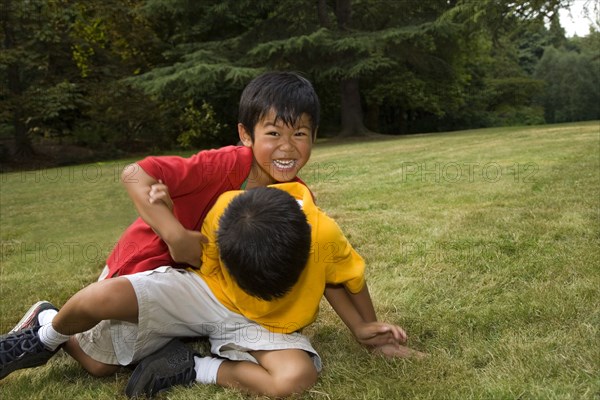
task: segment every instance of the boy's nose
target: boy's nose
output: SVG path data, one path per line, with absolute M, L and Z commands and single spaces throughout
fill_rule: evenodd
M 295 148 L 294 147 L 292 143 L 292 140 L 293 139 L 284 137 L 281 139 L 280 150 L 285 151 L 291 151 Z

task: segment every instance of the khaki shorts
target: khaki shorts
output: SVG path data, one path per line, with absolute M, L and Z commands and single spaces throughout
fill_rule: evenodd
M 113 320 L 103 321 L 90 330 L 77 335 L 78 342 L 83 351 L 95 360 L 108 364 L 123 365 L 135 363 L 159 349 L 175 337 L 208 337 L 211 345 L 211 352 L 215 355 L 232 360 L 258 361 L 248 352 L 259 350 L 302 349 L 309 353 L 317 370 L 321 370 L 322 365 L 320 357 L 310 343 L 307 337 L 297 332 L 286 334 L 272 332 L 239 314 L 232 312 L 219 303 L 202 278 L 193 272 L 165 267 L 161 267 L 154 270 L 125 276 L 132 283 L 138 300 L 139 314 L 137 324 Z

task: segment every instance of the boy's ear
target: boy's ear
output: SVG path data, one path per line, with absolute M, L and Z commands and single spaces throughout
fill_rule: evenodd
M 238 123 L 237 128 L 238 126 L 238 130 L 239 138 L 243 145 L 247 147 L 251 147 L 252 145 L 252 140 L 251 136 L 242 123 Z
M 313 145 L 316 142 L 318 130 L 318 125 L 314 130 L 312 137 L 313 141 L 312 139 Z

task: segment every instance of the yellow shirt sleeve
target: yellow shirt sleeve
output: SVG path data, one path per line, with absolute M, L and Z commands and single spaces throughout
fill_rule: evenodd
M 355 293 L 359 292 L 364 286 L 365 282 L 364 276 L 365 264 L 364 259 L 355 251 L 334 220 L 321 211 L 319 217 L 319 226 L 315 245 L 316 249 L 315 256 L 326 270 L 326 282 L 329 284 L 343 284 L 350 292 Z

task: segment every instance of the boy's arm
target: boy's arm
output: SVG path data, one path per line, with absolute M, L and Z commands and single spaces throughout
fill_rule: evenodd
M 201 242 L 205 242 L 206 238 L 199 232 L 188 230 L 177 220 L 172 212 L 172 203 L 165 186 L 159 190 L 160 194 L 151 196 L 151 192 L 162 184 L 149 175 L 137 164 L 131 164 L 124 169 L 122 176 L 122 183 L 133 202 L 140 216 L 157 234 L 167 244 L 172 258 L 177 262 L 185 263 L 198 268 L 201 262 Z
M 377 321 L 376 313 L 369 293 L 367 284 L 365 283 L 362 290 L 357 293 L 353 294 L 345 290 L 351 301 L 354 306 L 365 322 L 373 322 Z
M 395 325 L 379 322 L 377 320 L 375 312 L 368 290 L 366 283 L 360 292 L 353 294 L 347 291 L 344 286 L 339 285 L 335 286 L 328 285 L 325 290 L 325 296 L 329 303 L 340 318 L 349 329 L 359 343 L 366 346 L 379 346 L 387 344 L 394 344 L 405 343 L 407 339 L 406 334 L 403 329 Z
M 409 348 L 403 345 L 407 340 L 406 333 L 398 326 L 372 320 L 366 321 L 361 314 L 368 318 L 374 317 L 375 314 L 371 300 L 366 287 L 357 294 L 350 293 L 342 286 L 326 286 L 325 296 L 333 308 L 353 334 L 358 342 L 370 349 L 373 353 L 392 358 L 414 358 L 421 359 L 426 358 L 427 354 Z
M 327 285 L 325 289 L 325 297 L 333 309 L 348 328 L 349 328 L 353 335 L 356 327 L 363 322 L 363 318 L 351 301 L 345 288 L 341 285 Z

